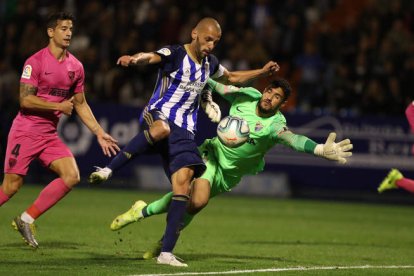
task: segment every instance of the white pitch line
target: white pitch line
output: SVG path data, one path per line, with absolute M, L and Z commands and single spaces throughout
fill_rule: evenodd
M 384 266 L 362 265 L 364 266 L 330 266 L 308 267 L 298 267 L 276 268 L 261 269 L 245 270 L 219 271 L 215 272 L 181 272 L 177 273 L 155 274 L 135 274 L 129 276 L 169 276 L 190 275 L 212 275 L 235 274 L 259 273 L 264 272 L 272 272 L 295 271 L 300 271 L 323 270 L 336 270 L 359 269 L 414 269 L 414 265 L 410 265 L 400 266 L 396 265 Z

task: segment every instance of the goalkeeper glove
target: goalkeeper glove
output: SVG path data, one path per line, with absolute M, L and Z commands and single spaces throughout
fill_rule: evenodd
M 221 112 L 220 108 L 212 99 L 212 94 L 211 90 L 207 89 L 204 89 L 201 94 L 201 105 L 208 117 L 212 122 L 217 123 L 220 121 L 221 117 Z
M 348 161 L 345 159 L 353 155 L 351 151 L 353 147 L 350 140 L 348 139 L 343 140 L 335 144 L 336 134 L 337 133 L 333 132 L 329 134 L 325 144 L 319 144 L 315 147 L 314 152 L 315 155 L 320 156 L 329 160 L 337 161 L 339 164 L 344 164 Z

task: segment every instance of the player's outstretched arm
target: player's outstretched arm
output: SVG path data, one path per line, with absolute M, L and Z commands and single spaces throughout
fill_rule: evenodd
M 345 139 L 337 143 L 335 142 L 336 136 L 336 132 L 331 132 L 326 140 L 325 144 L 319 144 L 315 147 L 314 152 L 315 155 L 320 156 L 329 160 L 337 161 L 341 164 L 345 164 L 348 157 L 352 156 L 352 152 L 353 146 L 350 139 Z
M 351 151 L 353 147 L 349 139 L 345 139 L 337 143 L 335 142 L 336 136 L 335 132 L 330 133 L 325 143 L 326 144 L 318 144 L 311 139 L 305 136 L 296 134 L 290 131 L 287 127 L 283 127 L 277 134 L 277 138 L 278 142 L 287 146 L 295 150 L 300 152 L 304 152 L 320 156 L 324 158 L 329 160 L 336 161 L 342 164 L 346 163 L 348 157 L 353 156 Z
M 277 63 L 273 61 L 269 61 L 269 62 L 259 69 L 242 71 L 233 71 L 231 72 L 227 70 L 225 70 L 223 76 L 218 79 L 218 81 L 224 83 L 228 84 L 241 85 L 246 83 L 252 80 L 263 77 L 270 76 L 276 73 L 280 68 L 278 64 Z
M 99 143 L 105 155 L 110 157 L 116 154 L 120 149 L 116 142 L 119 142 L 105 132 L 99 124 L 93 114 L 85 98 L 84 93 L 76 93 L 73 100 L 74 106 L 78 115 L 81 119 L 84 124 L 97 136 L 98 143 Z
M 121 65 L 122 66 L 127 67 L 130 65 L 140 65 L 155 64 L 161 62 L 161 58 L 158 54 L 154 53 L 147 53 L 141 52 L 131 56 L 127 55 L 121 56 L 117 61 L 117 65 Z
M 207 84 L 205 87 L 205 89 L 218 93 L 222 96 L 226 96 L 224 95 L 235 93 L 239 91 L 240 89 L 239 87 L 231 85 L 227 85 L 216 81 L 210 78 L 209 80 L 208 78 Z
M 221 111 L 219 106 L 213 101 L 212 96 L 212 92 L 214 91 L 218 93 L 222 96 L 236 92 L 239 92 L 240 88 L 230 85 L 226 85 L 219 83 L 215 81 L 210 78 L 208 81 L 201 94 L 201 106 L 211 121 L 215 123 L 219 122 L 221 118 Z

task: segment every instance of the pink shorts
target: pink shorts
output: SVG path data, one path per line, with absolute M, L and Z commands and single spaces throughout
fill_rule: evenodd
M 412 132 L 414 133 L 414 107 L 413 103 L 410 103 L 406 109 L 406 111 L 405 111 L 407 119 L 410 125 L 411 131 Z
M 30 164 L 36 158 L 41 162 L 43 166 L 47 167 L 54 161 L 66 157 L 74 157 L 70 150 L 60 139 L 57 135 L 49 136 L 44 136 L 25 133 L 15 131 L 11 129 L 8 138 L 5 161 L 4 168 L 4 173 L 26 175 Z

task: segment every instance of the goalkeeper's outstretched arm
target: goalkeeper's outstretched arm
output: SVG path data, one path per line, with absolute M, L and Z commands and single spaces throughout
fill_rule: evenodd
M 336 136 L 336 132 L 331 132 L 328 137 L 324 144 L 318 144 L 311 139 L 305 136 L 301 135 L 295 134 L 289 130 L 284 130 L 278 134 L 278 138 L 281 143 L 292 148 L 297 151 L 310 153 L 324 158 L 329 160 L 336 161 L 341 164 L 345 164 L 350 156 L 352 156 L 352 151 L 353 146 L 350 139 L 345 139 L 337 143 L 335 142 Z
M 201 94 L 201 100 L 200 102 L 201 106 L 210 120 L 215 123 L 219 122 L 221 118 L 221 111 L 219 106 L 213 101 L 212 96 L 212 91 L 216 92 L 223 96 L 227 94 L 236 92 L 240 90 L 239 88 L 234 86 L 221 84 L 211 79 L 209 79 Z

